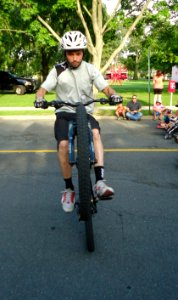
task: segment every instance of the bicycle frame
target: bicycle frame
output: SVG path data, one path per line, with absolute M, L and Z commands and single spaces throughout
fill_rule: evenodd
M 72 166 L 73 165 L 77 164 L 77 158 L 75 154 L 75 138 L 77 134 L 76 130 L 77 126 L 76 121 L 69 121 L 68 138 L 69 143 L 68 147 L 69 157 L 69 162 Z M 92 165 L 96 163 L 95 153 L 93 140 L 93 136 L 91 126 L 89 121 L 88 124 L 89 142 L 90 158 L 89 156 L 90 164 L 91 165 Z
M 68 146 L 69 162 L 71 166 L 76 165 L 77 168 L 77 156 L 75 153 L 75 139 L 77 135 L 77 126 L 76 121 L 69 121 L 68 138 L 69 144 Z M 95 153 L 94 149 L 93 136 L 90 122 L 88 120 L 88 125 L 89 143 L 89 153 L 90 167 L 96 163 Z M 91 212 L 92 214 L 97 213 L 97 205 L 96 207 L 97 200 L 94 196 L 92 186 L 92 180 L 91 182 Z M 79 216 L 80 215 L 79 219 L 80 221 L 85 219 L 79 211 L 78 209 Z M 77 201 L 77 205 L 79 208 L 79 204 Z

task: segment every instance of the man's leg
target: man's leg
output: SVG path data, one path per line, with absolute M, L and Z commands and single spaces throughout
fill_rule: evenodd
M 68 124 L 70 117 L 68 114 L 64 113 L 59 113 L 55 122 L 54 127 L 55 138 L 56 138 L 58 145 L 58 154 L 57 152 L 59 164 L 61 171 L 63 177 L 65 182 L 65 189 L 62 195 L 62 197 L 61 201 L 63 209 L 65 212 L 69 212 L 73 211 L 75 202 L 75 198 L 74 187 L 72 181 L 72 168 L 70 164 L 69 165 L 68 150 Z
M 128 111 L 126 115 L 129 120 L 135 120 L 134 117 L 135 116 L 131 113 L 129 112 Z
M 129 121 L 132 117 L 132 114 L 130 112 L 126 112 L 126 117 Z
M 113 196 L 114 192 L 114 191 L 111 187 L 107 186 L 103 180 L 104 180 L 104 151 L 100 133 L 98 129 L 93 129 L 93 140 L 95 152 L 95 154 L 97 162 L 94 169 L 95 169 L 96 183 L 94 186 L 94 190 L 95 196 L 99 197 L 100 198 L 108 198 Z
M 95 166 L 103 166 L 104 164 L 104 154 L 103 145 L 101 140 L 101 136 L 98 129 L 94 129 L 92 130 L 93 134 L 93 140 L 95 152 L 96 160 L 97 158 L 97 164 L 96 162 Z
M 133 114 L 130 119 L 134 121 L 137 121 L 138 119 L 138 114 Z
M 135 120 L 140 120 L 143 114 L 140 112 L 136 113 L 134 116 Z
M 68 141 L 64 140 L 60 142 L 58 148 L 58 159 L 62 174 L 62 175 L 64 179 L 71 178 L 72 174 L 72 168 L 70 164 L 69 165 L 68 152 Z
M 68 150 L 68 124 L 69 120 L 71 117 L 70 115 L 62 113 L 61 112 L 58 116 L 58 118 L 56 119 L 54 128 L 55 132 L 55 137 L 57 141 L 58 159 L 62 175 L 64 179 L 66 185 L 66 189 L 69 188 L 73 189 L 72 178 L 72 168 L 70 164 L 69 165 Z M 59 116 L 60 114 L 60 118 Z
M 70 164 L 69 165 L 68 152 L 68 141 L 64 140 L 60 142 L 58 148 L 58 158 L 59 164 L 63 178 L 64 178 L 65 184 L 66 189 L 65 190 L 63 193 L 61 201 L 63 209 L 66 212 L 72 212 L 74 208 L 75 201 L 75 197 L 74 188 L 72 181 L 72 168 Z

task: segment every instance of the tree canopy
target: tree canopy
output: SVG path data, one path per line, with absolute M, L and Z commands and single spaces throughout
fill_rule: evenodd
M 93 62 L 104 73 L 116 57 L 126 50 L 137 53 L 140 62 L 142 61 L 148 46 L 153 50 L 152 55 L 152 60 L 156 68 L 160 63 L 165 69 L 169 69 L 171 65 L 177 63 L 177 32 L 175 24 L 170 22 L 168 17 L 175 21 L 178 8 L 177 0 L 162 1 L 158 0 L 130 0 L 117 0 L 115 4 L 115 8 L 112 14 L 108 15 L 105 5 L 99 0 L 42 0 L 19 0 L 18 2 L 13 0 L 1 0 L 0 9 L 1 9 L 0 24 L 0 65 L 2 69 L 9 69 L 23 74 L 25 72 L 29 74 L 40 73 L 45 77 L 53 64 L 63 59 L 63 54 L 59 46 L 63 33 L 69 30 L 80 30 L 86 35 L 88 43 L 88 51 L 86 54 L 87 59 Z M 145 27 L 150 29 L 149 33 L 145 35 Z

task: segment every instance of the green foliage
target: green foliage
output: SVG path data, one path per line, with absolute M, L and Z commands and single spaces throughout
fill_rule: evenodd
M 61 9 L 69 9 L 76 10 L 77 7 L 76 2 L 75 0 L 58 0 L 57 2 L 53 4 L 52 9 L 52 11 L 55 11 Z
M 173 65 L 175 65 L 178 61 L 178 47 L 177 49 L 178 41 L 178 37 L 177 26 L 173 25 L 172 25 L 168 22 L 164 22 L 164 25 L 160 23 L 159 23 L 157 27 L 156 25 L 150 37 L 150 40 L 154 35 L 154 44 L 153 42 L 151 46 L 152 56 L 151 54 L 152 64 L 156 69 L 160 69 L 160 65 L 162 70 L 166 72 L 170 72 Z
M 21 1 L 7 0 L 1 0 L 0 7 L 1 11 L 0 20 L 0 27 L 1 31 L 0 40 L 0 69 L 9 69 L 16 73 L 24 75 L 30 75 L 41 72 L 45 79 L 45 76 L 54 63 L 63 59 L 63 56 L 58 47 L 58 43 L 49 31 L 37 20 L 37 16 L 42 17 L 44 21 L 48 23 L 59 36 L 62 36 L 65 31 L 73 29 L 84 31 L 83 27 L 76 13 L 77 5 L 76 0 L 25 0 Z M 141 72 L 146 72 L 148 47 L 151 49 L 151 67 L 156 69 L 159 68 L 166 71 L 170 71 L 171 67 L 178 62 L 178 54 L 177 52 L 178 38 L 177 26 L 169 24 L 169 19 L 175 17 L 178 10 L 178 4 L 176 0 L 168 0 L 166 1 L 159 1 L 157 5 L 154 0 L 154 7 L 159 13 L 152 13 L 149 9 L 145 12 L 144 17 L 139 23 L 128 41 L 123 50 L 127 49 L 136 55 L 130 56 L 125 62 L 130 70 L 134 71 L 135 67 Z M 121 0 L 122 9 L 118 11 L 116 17 L 110 22 L 109 27 L 103 38 L 104 46 L 102 61 L 102 66 L 106 63 L 113 51 L 118 47 L 130 26 L 136 18 L 135 12 L 139 10 L 138 4 L 137 0 Z M 89 12 L 92 13 L 92 0 L 81 0 L 82 9 L 92 38 L 94 41 L 94 34 L 91 20 L 83 6 L 86 5 Z M 106 11 L 103 7 L 103 24 L 107 23 L 108 16 Z M 144 30 L 148 24 L 151 29 L 149 35 L 145 35 Z M 86 52 L 86 60 L 90 59 L 88 52 Z M 122 60 L 121 53 L 116 59 Z M 142 0 L 139 2 L 141 6 L 146 0 Z M 134 58 L 137 57 L 137 62 Z
M 61 55 L 58 51 L 58 42 L 49 32 L 37 19 L 37 15 L 39 15 L 61 36 L 66 28 L 70 29 L 74 23 L 75 28 L 79 27 L 77 21 L 76 14 L 71 13 L 76 10 L 76 1 L 48 0 L 27 0 L 16 2 L 16 3 L 12 0 L 7 0 L 9 1 L 2 0 L 2 13 L 0 19 L 0 28 L 4 29 L 0 37 L 0 43 L 4 48 L 0 50 L 0 54 L 7 54 L 0 57 L 0 69 L 8 69 L 16 73 L 20 73 L 23 75 L 31 75 L 37 72 L 36 66 L 38 67 L 38 71 L 42 72 L 45 77 L 48 70 L 58 59 Z

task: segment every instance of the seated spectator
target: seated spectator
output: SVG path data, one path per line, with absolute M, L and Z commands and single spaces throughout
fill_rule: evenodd
M 127 116 L 125 116 L 126 110 L 126 106 L 125 106 L 121 103 L 117 106 L 116 111 L 115 113 L 117 117 L 117 120 L 120 119 L 121 116 L 123 119 Z
M 163 114 L 166 110 L 167 109 L 163 106 L 165 105 L 162 105 L 162 101 L 158 99 L 153 106 L 153 120 L 156 120 L 157 116 L 159 120 L 162 120 Z
M 157 128 L 163 128 L 167 130 L 168 129 L 172 127 L 172 125 L 173 127 L 176 121 L 177 123 L 178 117 L 174 115 L 173 116 L 172 110 L 168 109 L 165 112 L 163 117 L 159 124 L 158 123 Z
M 128 102 L 126 109 L 127 109 L 126 116 L 127 119 L 130 120 L 135 120 L 133 121 L 141 120 L 142 115 L 141 110 L 141 103 L 137 100 L 137 96 L 135 95 L 133 95 L 132 98 L 132 100 Z

